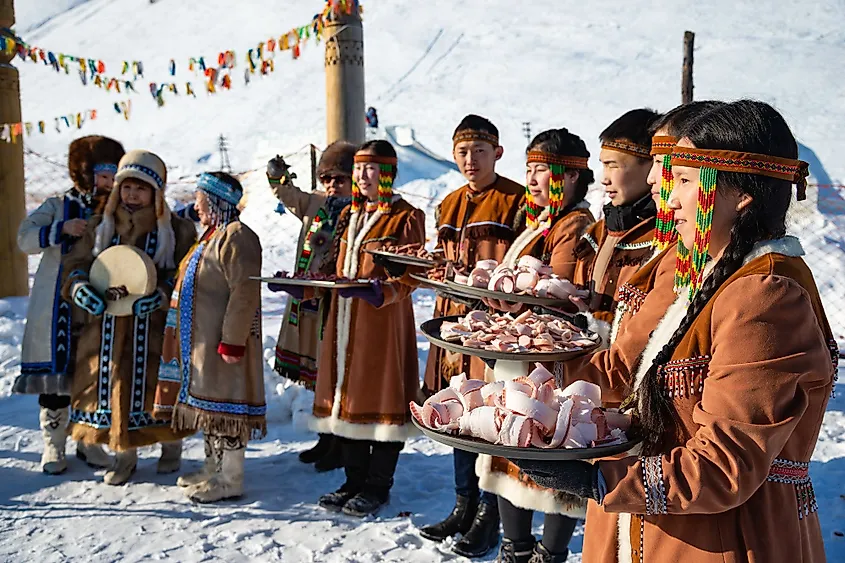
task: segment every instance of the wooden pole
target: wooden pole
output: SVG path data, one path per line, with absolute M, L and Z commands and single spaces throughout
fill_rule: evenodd
M 316 149 L 315 145 L 311 144 L 310 147 L 311 171 L 311 190 L 312 192 L 316 191 L 317 185 L 317 173 L 316 175 L 317 166 Z
M 350 14 L 340 13 L 324 27 L 325 51 L 327 138 L 327 145 L 339 140 L 343 140 L 356 144 L 365 142 L 365 97 L 364 74 L 363 29 L 359 13 Z
M 694 40 L 695 36 L 694 32 L 686 31 L 684 35 L 684 53 L 682 75 L 682 104 L 687 104 L 693 102 L 693 64 Z
M 28 295 L 28 265 L 27 258 L 19 249 L 17 243 L 17 231 L 26 214 L 24 183 L 23 138 L 19 136 L 15 143 L 0 142 L 0 222 L 0 297 L 23 296 Z M 19 78 L 17 69 L 10 64 L 13 56 L 0 51 L 0 124 L 17 123 L 21 122 L 21 112 Z M 11 28 L 15 21 L 14 0 L 0 0 L 0 28 Z

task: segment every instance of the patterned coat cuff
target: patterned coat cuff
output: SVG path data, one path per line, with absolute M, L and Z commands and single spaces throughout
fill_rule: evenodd
M 657 455 L 655 456 L 645 456 L 641 458 L 642 469 L 643 473 L 643 481 L 645 492 L 646 515 L 658 515 L 667 513 L 667 506 L 666 491 L 663 473 L 663 455 Z
M 224 342 L 220 342 L 218 348 L 218 354 L 230 356 L 235 357 L 242 357 L 245 355 L 246 347 L 236 345 L 228 344 Z

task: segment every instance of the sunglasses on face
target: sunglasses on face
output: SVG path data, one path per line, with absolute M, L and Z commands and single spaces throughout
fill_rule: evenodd
M 320 182 L 324 184 L 328 184 L 333 182 L 342 183 L 346 178 L 346 176 L 338 175 L 321 175 L 319 178 Z

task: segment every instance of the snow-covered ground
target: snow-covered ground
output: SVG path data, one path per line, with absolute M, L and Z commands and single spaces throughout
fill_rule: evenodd
M 564 125 L 585 138 L 598 171 L 598 132 L 616 116 L 637 105 L 666 110 L 678 101 L 681 36 L 685 29 L 696 30 L 696 99 L 754 97 L 771 101 L 787 116 L 820 183 L 845 180 L 844 143 L 833 124 L 845 121 L 845 101 L 835 63 L 845 57 L 845 6 L 835 0 L 808 2 L 783 10 L 760 2 L 719 0 L 706 3 L 685 0 L 649 8 L 621 0 L 593 3 L 552 0 L 467 2 L 397 0 L 365 3 L 367 103 L 377 107 L 382 123 L 412 127 L 419 143 L 448 159 L 452 129 L 464 114 L 477 111 L 498 123 L 506 151 L 499 170 L 517 180 L 522 174 L 523 121 L 530 121 L 533 132 Z M 128 148 L 143 147 L 158 151 L 169 164 L 173 200 L 190 197 L 190 185 L 178 181 L 218 165 L 217 136 L 226 134 L 235 170 L 258 170 L 243 177 L 248 203 L 242 219 L 261 235 L 265 273 L 291 268 L 300 223 L 289 214 L 279 216 L 260 169 L 269 156 L 285 153 L 304 185 L 308 185 L 308 143 L 324 144 L 324 90 L 322 46 L 308 44 L 297 62 L 279 54 L 274 74 L 242 84 L 245 50 L 306 22 L 323 7 L 319 0 L 288 2 L 207 0 L 201 4 L 163 0 L 18 0 L 18 33 L 41 48 L 104 59 L 111 75 L 124 59 L 144 61 L 147 75 L 133 96 L 110 94 L 30 63 L 20 63 L 24 120 L 48 119 L 48 133 L 27 138 L 27 148 L 43 156 L 27 155 L 27 200 L 29 207 L 69 185 L 62 164 L 69 141 L 80 134 L 102 133 L 120 138 Z M 249 445 L 246 498 L 214 506 L 196 506 L 183 499 L 172 476 L 155 475 L 156 448 L 144 449 L 138 473 L 128 485 L 112 489 L 75 458 L 65 476 L 49 477 L 38 472 L 39 444 L 35 397 L 7 396 L 19 367 L 26 298 L 0 300 L 0 559 L 11 561 L 99 561 L 165 559 L 180 561 L 436 561 L 456 558 L 446 549 L 419 538 L 415 526 L 444 517 L 453 502 L 451 459 L 446 449 L 420 438 L 410 441 L 401 457 L 391 503 L 377 518 L 362 521 L 328 514 L 316 506 L 317 497 L 341 484 L 341 471 L 321 476 L 296 461 L 296 453 L 312 444 L 312 436 L 290 423 L 288 399 L 275 394 L 279 380 L 267 369 L 270 429 L 267 439 Z M 829 561 L 845 560 L 845 387 L 840 385 L 839 397 L 830 403 L 811 467 Z M 792 229 L 802 236 L 834 324 L 843 327 L 845 244 L 843 217 L 825 213 L 813 198 L 794 213 Z M 425 210 L 431 230 L 435 203 L 462 182 L 458 174 L 420 149 L 405 129 L 382 131 L 400 144 L 400 189 L 411 202 Z M 188 57 L 214 58 L 223 49 L 234 49 L 239 57 L 233 90 L 208 97 L 186 68 Z M 166 106 L 157 108 L 148 93 L 148 82 L 193 81 L 198 99 L 167 96 Z M 284 297 L 266 292 L 263 301 L 265 348 L 272 350 L 284 307 Z M 56 133 L 49 125 L 53 116 L 97 108 L 101 117 L 77 130 Z M 414 295 L 417 319 L 429 318 L 434 301 L 431 292 L 421 290 Z M 200 441 L 187 440 L 185 471 L 199 465 L 203 453 Z M 132 98 L 130 121 L 114 113 L 112 103 Z M 572 541 L 572 561 L 580 561 L 581 529 Z M 178 62 L 176 78 L 166 72 L 171 57 Z M 421 367 L 429 346 L 418 338 Z M 594 212 L 600 210 L 601 194 L 590 194 Z

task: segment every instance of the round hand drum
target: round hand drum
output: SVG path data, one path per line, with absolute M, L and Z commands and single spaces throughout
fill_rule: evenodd
M 109 288 L 125 286 L 128 292 L 127 296 L 115 301 L 106 301 L 106 313 L 115 316 L 129 316 L 133 314 L 133 306 L 136 300 L 155 291 L 157 282 L 157 274 L 155 265 L 151 258 L 139 248 L 128 245 L 119 245 L 108 248 L 98 255 L 91 267 L 89 278 L 92 285 L 103 297 Z

